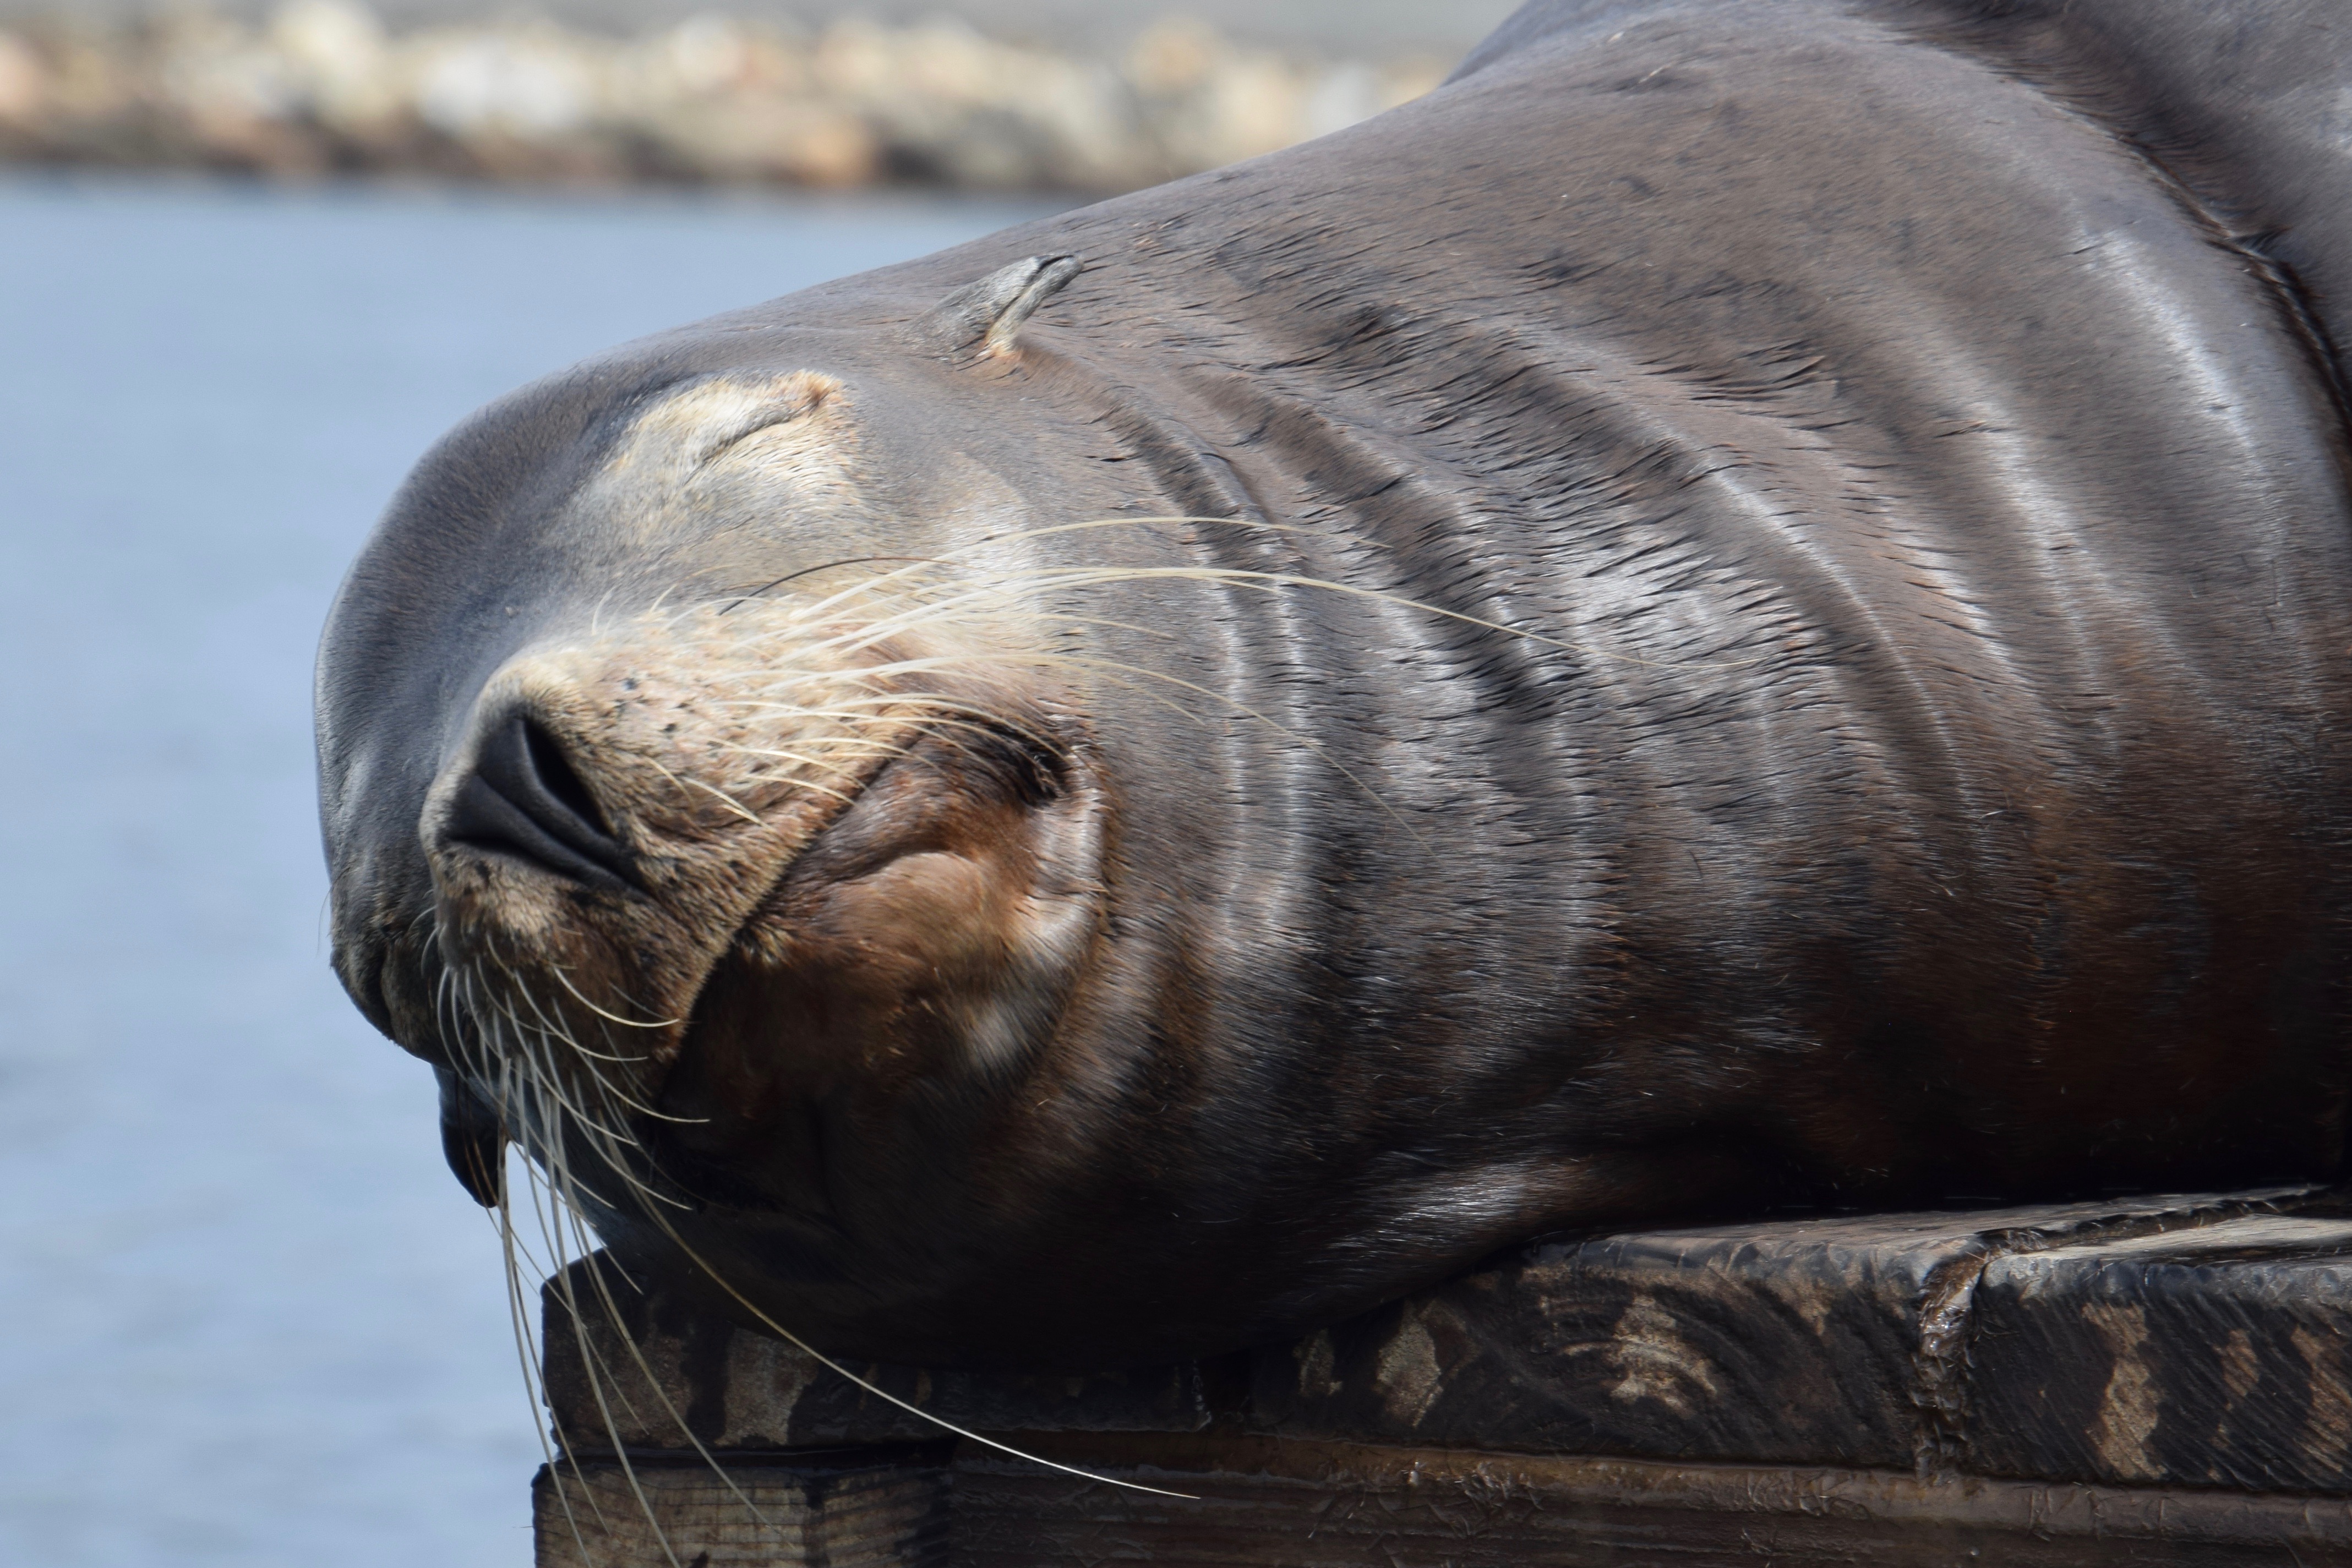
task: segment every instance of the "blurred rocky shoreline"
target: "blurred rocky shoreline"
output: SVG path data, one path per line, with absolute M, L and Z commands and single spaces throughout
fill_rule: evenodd
M 0 161 L 21 163 L 207 168 L 295 178 L 351 172 L 515 181 L 729 183 L 841 188 L 891 183 L 1002 191 L 1117 192 L 1211 168 L 1339 129 L 1430 89 L 1452 63 L 1429 53 L 1356 58 L 1235 43 L 1200 21 L 1164 18 L 1118 48 L 1073 48 L 987 37 L 953 19 L 895 26 L 844 17 L 814 31 L 713 13 L 627 37 L 534 19 L 391 28 L 360 0 L 294 0 L 261 20 L 188 10 L 99 25 L 67 12 L 0 23 Z

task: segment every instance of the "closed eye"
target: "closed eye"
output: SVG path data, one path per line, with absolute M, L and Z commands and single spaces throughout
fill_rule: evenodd
M 810 406 L 794 406 L 759 411 L 736 426 L 715 434 L 695 461 L 698 467 L 708 465 L 760 432 L 788 423 L 812 411 Z

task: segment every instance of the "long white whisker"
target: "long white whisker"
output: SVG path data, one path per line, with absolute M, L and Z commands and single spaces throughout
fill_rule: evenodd
M 949 1432 L 1019 1458 L 1100 1483 L 1185 1500 L 1199 1500 L 1197 1496 L 1144 1486 L 1044 1458 L 950 1422 L 877 1385 L 819 1351 L 780 1323 L 747 1298 L 687 1243 L 666 1220 L 656 1216 L 656 1219 L 671 1239 L 706 1276 L 774 1333 L 854 1385 Z
M 557 1270 L 551 1279 L 563 1298 L 582 1354 L 583 1374 L 612 1445 L 614 1456 L 659 1548 L 672 1568 L 682 1568 L 630 1458 L 600 1375 L 601 1358 L 589 1338 L 570 1271 L 570 1260 L 565 1255 L 561 1221 L 551 1222 L 550 1213 L 537 1201 L 541 1185 L 534 1179 L 531 1185 L 542 1230 Z M 551 1188 L 546 1196 L 550 1206 L 565 1201 Z
M 606 1010 L 583 994 L 570 980 L 566 969 L 559 965 L 550 964 L 545 967 L 573 997 L 593 1012 L 611 1022 L 633 1029 L 659 1029 L 675 1027 L 686 1021 L 681 1018 L 646 1021 L 627 1019 Z M 648 1059 L 641 1056 L 631 1060 L 644 1061 Z M 615 1061 L 625 1060 L 618 1058 L 609 1058 Z

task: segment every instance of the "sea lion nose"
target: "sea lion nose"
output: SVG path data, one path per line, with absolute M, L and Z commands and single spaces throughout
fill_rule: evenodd
M 494 725 L 481 738 L 472 770 L 455 791 L 446 829 L 448 841 L 478 850 L 520 859 L 588 884 L 617 889 L 635 884 L 631 854 L 611 833 L 595 801 L 555 738 L 528 716 L 517 715 Z

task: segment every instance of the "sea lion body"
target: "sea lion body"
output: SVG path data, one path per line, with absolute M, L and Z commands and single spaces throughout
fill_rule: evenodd
M 2335 1175 L 2346 1096 L 2352 522 L 2329 285 L 2348 264 L 2343 155 L 2311 123 L 2352 67 L 2315 8 L 2203 8 L 1794 4 L 1533 5 L 1429 98 L 1324 141 L 631 344 L 486 409 L 425 459 L 352 573 L 321 655 L 321 773 L 341 974 L 378 1025 L 446 1071 L 456 1127 L 502 1127 L 555 1161 L 623 1254 L 830 1349 L 902 1361 L 1080 1366 L 1219 1348 L 1328 1322 L 1544 1230 L 1784 1204 L 1874 1206 Z M 2150 90 L 2196 47 L 2233 63 L 2228 91 Z

